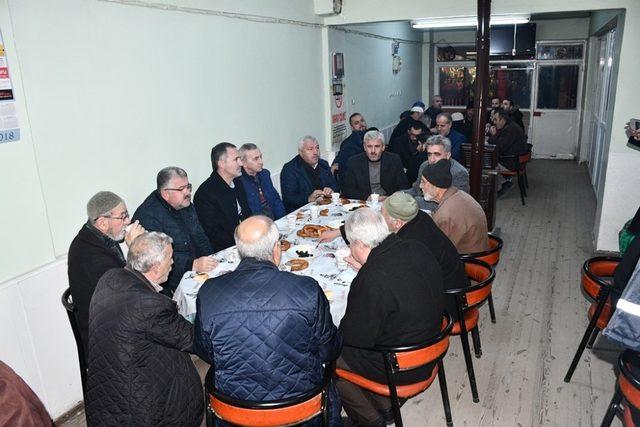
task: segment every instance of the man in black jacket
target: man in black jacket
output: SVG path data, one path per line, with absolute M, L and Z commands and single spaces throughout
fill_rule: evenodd
M 87 203 L 87 221 L 82 227 L 72 242 L 68 252 L 68 275 L 73 301 L 77 309 L 76 317 L 82 342 L 86 353 L 88 341 L 88 327 L 89 307 L 91 299 L 98 281 L 106 271 L 112 268 L 121 268 L 125 266 L 125 259 L 119 244 L 124 239 L 128 246 L 139 235 L 146 231 L 137 221 L 126 231 L 130 223 L 129 213 L 123 200 L 117 195 L 108 191 L 102 191 L 95 194 Z
M 200 224 L 194 207 L 191 202 L 191 191 L 192 187 L 184 170 L 178 167 L 166 167 L 157 174 L 157 190 L 153 191 L 138 208 L 135 213 L 133 219 L 139 219 L 140 223 L 149 231 L 160 231 L 170 236 L 173 240 L 174 266 L 165 285 L 164 293 L 171 295 L 178 285 L 184 273 L 191 270 L 201 272 L 211 271 L 217 266 L 217 262 L 210 256 L 213 252 L 211 245 Z
M 417 200 L 409 194 L 401 192 L 396 192 L 385 200 L 381 209 L 381 213 L 385 219 L 390 231 L 395 233 L 404 240 L 409 239 L 417 240 L 425 245 L 435 257 L 441 268 L 443 275 L 443 285 L 445 290 L 465 288 L 469 286 L 469 281 L 466 275 L 464 265 L 454 245 L 435 223 L 429 215 L 418 208 Z M 457 320 L 457 311 L 455 297 L 449 294 L 445 300 L 447 310 L 454 320 Z
M 193 344 L 193 326 L 178 313 L 176 305 L 171 299 L 159 293 L 162 283 L 167 280 L 172 266 L 172 239 L 164 233 L 153 232 L 142 234 L 133 241 L 128 254 L 126 267 L 109 270 L 99 281 L 90 308 L 87 395 L 85 404 L 88 426 L 155 426 L 162 425 L 185 426 L 199 426 L 203 413 L 202 387 L 198 373 L 189 355 Z
M 211 160 L 213 171 L 208 179 L 203 182 L 196 192 L 194 198 L 194 204 L 201 224 L 212 245 L 215 253 L 234 245 L 233 233 L 237 225 L 244 219 L 251 215 L 243 183 L 238 179 L 241 175 L 242 162 L 237 149 L 233 144 L 223 142 L 213 147 L 211 151 Z
M 413 182 L 411 174 L 410 170 L 415 163 L 412 158 L 417 154 L 418 144 L 418 140 L 423 133 L 423 124 L 415 119 L 408 128 L 406 133 L 391 140 L 388 148 L 390 152 L 396 153 L 400 156 L 404 169 L 406 169 L 407 173 L 408 182 Z
M 413 240 L 403 240 L 394 234 L 390 233 L 383 217 L 378 213 L 369 208 L 361 208 L 350 215 L 344 223 L 354 264 L 362 266 L 350 287 L 346 312 L 339 329 L 343 337 L 344 347 L 336 366 L 351 371 L 377 382 L 386 383 L 385 369 L 380 353 L 357 349 L 353 347 L 370 348 L 377 346 L 396 346 L 416 344 L 425 341 L 438 333 L 442 323 L 444 307 L 442 273 L 437 261 L 428 249 L 420 242 Z M 354 384 L 338 379 L 337 385 L 345 410 L 351 419 L 364 425 L 385 426 L 384 420 L 390 409 L 389 399 L 366 391 Z M 398 385 L 403 385 L 426 379 L 434 366 L 426 366 L 421 368 L 400 373 L 395 376 Z
M 499 151 L 499 164 L 509 170 L 513 170 L 517 168 L 517 160 L 515 156 L 526 153 L 528 149 L 525 136 L 523 130 L 511 120 L 508 113 L 500 109 L 495 110 L 493 119 L 495 126 L 489 127 L 490 136 L 488 140 L 490 144 L 496 145 Z
M 512 121 L 514 123 L 520 127 L 524 132 L 523 116 L 522 112 L 514 105 L 512 100 L 508 99 L 503 99 L 501 105 L 502 109 L 508 114 Z
M 367 199 L 371 193 L 380 194 L 381 200 L 399 190 L 409 187 L 400 158 L 397 154 L 385 152 L 384 136 L 380 131 L 368 131 L 364 136 L 364 153 L 353 156 L 348 163 L 348 168 L 342 193 L 347 197 L 353 199 Z

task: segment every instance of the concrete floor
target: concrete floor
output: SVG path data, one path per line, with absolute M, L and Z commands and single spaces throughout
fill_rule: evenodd
M 497 227 L 505 243 L 493 290 L 497 314 L 497 324 L 491 324 L 487 307 L 481 309 L 480 327 L 483 352 L 482 359 L 473 359 L 481 402 L 472 401 L 459 337 L 453 337 L 445 365 L 454 426 L 586 426 L 599 425 L 614 390 L 615 375 L 612 367 L 618 352 L 604 339 L 598 339 L 593 351 L 586 350 L 570 384 L 563 383 L 563 378 L 588 322 L 586 312 L 589 305 L 580 290 L 580 268 L 585 259 L 593 255 L 592 232 L 596 206 L 586 167 L 567 161 L 534 160 L 528 167 L 530 188 L 526 206 L 521 205 L 516 185 L 498 203 Z M 445 425 L 439 386 L 434 383 L 431 388 L 407 402 L 402 409 L 405 426 Z M 67 427 L 85 426 L 84 414 L 81 410 L 77 415 L 59 425 Z M 199 369 L 203 374 L 206 366 L 199 363 Z

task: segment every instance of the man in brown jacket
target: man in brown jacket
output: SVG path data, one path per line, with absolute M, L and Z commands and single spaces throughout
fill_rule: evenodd
M 452 183 L 451 167 L 449 159 L 443 159 L 424 168 L 420 186 L 426 200 L 433 200 L 440 205 L 432 217 L 438 226 L 453 243 L 460 254 L 474 253 L 487 250 L 488 246 L 487 236 L 488 230 L 485 213 L 482 208 L 473 197 L 451 185 Z

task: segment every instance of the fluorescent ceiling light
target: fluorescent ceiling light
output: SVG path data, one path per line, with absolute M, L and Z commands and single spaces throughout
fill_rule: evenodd
M 476 27 L 478 20 L 477 16 L 454 16 L 450 17 L 443 17 L 418 19 L 411 22 L 413 28 L 418 29 L 449 28 Z M 508 25 L 528 23 L 530 19 L 530 15 L 520 14 L 512 14 L 508 15 L 492 15 L 490 19 L 490 25 Z

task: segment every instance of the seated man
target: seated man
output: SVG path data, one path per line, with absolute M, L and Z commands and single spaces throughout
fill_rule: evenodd
M 438 333 L 442 324 L 444 304 L 442 273 L 437 261 L 428 249 L 420 242 L 413 240 L 403 240 L 394 234 L 390 233 L 383 217 L 378 213 L 369 208 L 361 208 L 351 214 L 344 223 L 353 259 L 361 267 L 350 287 L 345 317 L 341 321 L 340 328 L 344 341 L 343 350 L 336 366 L 351 371 L 377 382 L 387 383 L 383 360 L 380 353 L 357 349 L 351 346 L 370 348 L 377 346 L 397 346 L 415 344 L 426 340 Z M 345 411 L 352 420 L 363 425 L 384 426 L 385 420 L 390 414 L 390 398 L 371 393 L 350 382 L 338 379 L 337 385 Z M 434 366 L 427 366 L 419 369 L 399 373 L 395 377 L 397 385 L 408 384 L 426 379 Z
M 443 104 L 443 100 L 440 95 L 436 95 L 432 98 L 430 107 L 424 112 L 431 120 L 431 124 L 435 126 L 437 116 L 443 112 L 442 108 Z M 437 133 L 434 128 L 431 133 Z
M 476 200 L 468 194 L 452 186 L 451 165 L 450 160 L 444 159 L 432 164 L 428 164 L 423 171 L 421 186 L 425 200 L 433 200 L 440 205 L 433 215 L 433 219 L 438 226 L 456 247 L 458 253 L 465 254 L 485 251 L 488 247 L 488 230 L 486 216 L 482 208 Z
M 359 113 L 354 113 L 349 118 L 349 122 L 352 132 L 341 144 L 338 152 L 332 163 L 331 169 L 333 173 L 337 173 L 340 188 L 344 187 L 344 181 L 348 168 L 348 160 L 352 157 L 363 152 L 363 137 L 367 130 L 367 125 L 363 116 Z
M 216 390 L 236 399 L 256 401 L 268 401 L 294 397 L 310 391 L 323 382 L 323 363 L 329 363 L 338 356 L 342 340 L 332 320 L 328 301 L 315 279 L 278 270 L 281 253 L 278 229 L 272 220 L 263 216 L 254 216 L 242 222 L 235 231 L 235 239 L 241 262 L 235 271 L 209 280 L 201 287 L 197 299 L 195 347 L 198 355 L 212 365 L 206 381 L 213 380 Z M 340 404 L 332 386 L 330 396 L 330 425 L 340 425 Z
M 82 342 L 86 353 L 88 342 L 88 322 L 90 301 L 98 281 L 107 270 L 114 268 L 123 268 L 127 262 L 118 243 L 124 239 L 129 246 L 133 239 L 144 232 L 144 228 L 136 221 L 127 233 L 126 228 L 130 223 L 129 214 L 123 200 L 114 193 L 107 191 L 102 191 L 95 194 L 87 203 L 87 220 L 71 243 L 68 254 L 68 272 L 69 284 L 74 304 L 77 308 L 76 317 Z
M 157 176 L 157 189 L 150 194 L 137 209 L 134 215 L 134 219 L 139 221 L 148 231 L 160 231 L 170 236 L 173 241 L 173 255 L 174 265 L 167 281 L 163 293 L 170 295 L 175 291 L 184 273 L 190 270 L 201 272 L 206 272 L 212 270 L 217 266 L 217 261 L 208 255 L 213 253 L 212 247 L 199 222 L 195 209 L 191 203 L 191 191 L 192 187 L 184 170 L 178 167 L 168 167 L 161 170 Z
M 493 115 L 493 120 L 494 126 L 489 127 L 489 134 L 488 143 L 496 146 L 498 150 L 499 161 L 498 170 L 513 170 L 517 169 L 518 163 L 516 156 L 528 152 L 528 148 L 525 135 L 523 129 L 512 121 L 508 113 L 501 109 L 495 109 Z M 502 190 L 505 180 L 502 175 L 498 174 L 498 188 Z M 505 189 L 510 185 L 508 184 Z
M 408 185 L 400 158 L 397 154 L 385 152 L 384 135 L 378 131 L 369 131 L 364 136 L 364 152 L 352 157 L 348 163 L 348 170 L 342 190 L 343 195 L 352 199 L 367 199 L 371 193 L 380 194 L 382 201 L 385 196 L 392 194 L 396 191 L 406 189 Z
M 512 100 L 508 99 L 503 99 L 501 105 L 502 109 L 508 114 L 512 122 L 519 126 L 524 131 L 523 117 L 523 113 L 519 109 L 519 108 L 515 106 Z
M 466 143 L 467 139 L 460 133 L 452 129 L 452 116 L 448 113 L 440 113 L 436 119 L 436 126 L 438 134 L 449 139 L 451 142 L 451 155 L 455 161 L 462 162 L 462 144 Z
M 242 163 L 237 148 L 232 144 L 224 142 L 213 147 L 211 151 L 211 161 L 213 172 L 200 186 L 194 195 L 194 203 L 200 223 L 213 247 L 214 253 L 234 245 L 233 234 L 235 228 L 242 220 L 251 215 L 244 187 L 238 178 L 241 174 Z
M 395 233 L 404 240 L 411 239 L 416 240 L 424 244 L 435 257 L 441 268 L 443 276 L 443 285 L 445 290 L 469 287 L 469 281 L 466 275 L 464 266 L 454 245 L 435 223 L 430 215 L 420 210 L 415 199 L 408 194 L 401 192 L 396 192 L 385 200 L 381 209 L 382 214 L 390 231 Z M 457 321 L 457 311 L 456 302 L 454 296 L 449 296 L 446 301 L 446 308 L 453 318 Z
M 406 133 L 391 140 L 388 148 L 390 152 L 398 154 L 402 160 L 402 164 L 407 173 L 408 182 L 413 182 L 411 175 L 412 160 L 417 152 L 418 142 L 419 137 L 423 134 L 423 124 L 415 119 L 408 127 L 408 129 Z
M 316 138 L 312 136 L 304 136 L 298 143 L 298 155 L 284 165 L 280 175 L 282 197 L 287 212 L 291 212 L 308 203 L 314 202 L 322 196 L 329 196 L 333 192 L 338 192 L 338 187 L 327 162 L 320 158 L 320 151 L 319 144 Z
M 255 144 L 247 143 L 240 146 L 239 153 L 243 165 L 240 180 L 243 185 L 247 199 L 248 205 L 252 215 L 264 215 L 276 220 L 286 215 L 284 205 L 279 194 L 273 185 L 270 171 L 263 168 L 263 160 L 261 151 Z
M 143 233 L 132 242 L 128 255 L 126 268 L 110 269 L 98 282 L 90 307 L 87 393 L 85 405 L 88 425 L 154 425 L 199 426 L 204 411 L 201 381 L 189 354 L 193 343 L 193 326 L 179 314 L 175 303 L 166 296 L 159 294 L 172 266 L 172 239 L 163 232 Z
M 426 150 L 427 160 L 421 164 L 418 173 L 418 177 L 415 181 L 411 189 L 406 192 L 415 197 L 420 209 L 430 210 L 434 213 L 439 205 L 433 201 L 426 201 L 423 197 L 420 185 L 422 174 L 427 164 L 433 164 L 442 159 L 449 159 L 451 163 L 452 185 L 469 194 L 469 174 L 466 168 L 454 159 L 451 159 L 451 143 L 449 139 L 439 135 L 429 137 L 423 147 L 419 147 L 420 150 Z

